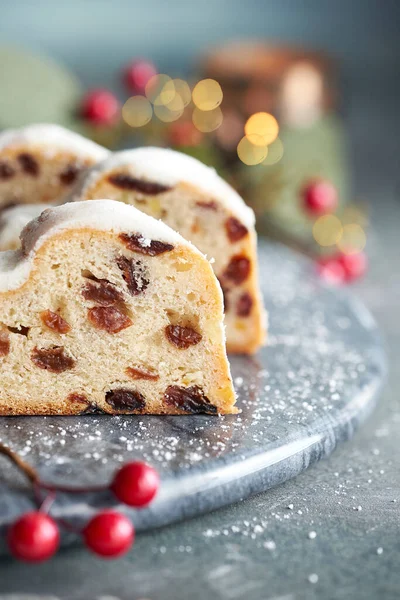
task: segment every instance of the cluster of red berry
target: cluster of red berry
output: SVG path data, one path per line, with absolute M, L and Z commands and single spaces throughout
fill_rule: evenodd
M 338 284 L 349 283 L 361 277 L 367 271 L 367 258 L 365 253 L 360 251 L 355 253 L 347 254 L 341 252 L 337 252 L 330 256 L 321 258 L 317 260 L 317 267 L 319 275 L 324 279 L 334 284 Z M 338 196 L 336 188 L 330 181 L 320 179 L 312 181 L 305 186 L 302 191 L 302 199 L 304 211 L 312 218 L 316 218 L 326 214 L 334 213 L 338 205 Z
M 95 125 L 113 126 L 118 121 L 121 107 L 119 100 L 111 91 L 103 88 L 89 90 L 82 100 L 81 111 L 80 111 L 83 118 Z M 123 72 L 123 81 L 129 93 L 134 94 L 144 94 L 145 86 L 152 77 L 157 74 L 156 68 L 151 62 L 144 60 L 136 60 L 128 65 Z
M 62 520 L 57 521 L 43 510 L 27 512 L 9 527 L 7 539 L 9 548 L 14 557 L 29 562 L 40 562 L 48 559 L 55 554 L 59 546 L 60 538 L 59 526 L 66 525 Z M 133 544 L 135 536 L 134 526 L 126 516 L 114 510 L 104 510 L 92 518 L 80 532 L 86 547 L 99 556 L 106 558 L 116 558 L 127 552 Z M 115 475 L 110 485 L 105 488 L 111 490 L 119 501 L 131 507 L 140 508 L 147 506 L 154 498 L 159 488 L 159 477 L 157 472 L 147 464 L 140 462 L 132 462 L 123 466 Z M 53 493 L 62 489 L 66 489 L 36 482 L 36 488 L 51 489 Z M 87 490 L 70 489 L 74 492 L 91 491 Z

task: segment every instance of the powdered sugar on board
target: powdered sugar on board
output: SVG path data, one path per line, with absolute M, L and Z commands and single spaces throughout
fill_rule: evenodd
M 313 276 L 313 267 L 282 247 L 264 244 L 260 249 L 261 277 L 266 304 L 271 316 L 269 345 L 254 357 L 231 357 L 232 372 L 241 415 L 221 417 L 197 416 L 180 417 L 97 416 L 0 419 L 0 437 L 39 468 L 47 480 L 66 480 L 70 483 L 98 483 L 109 480 L 117 465 L 134 458 L 140 458 L 156 466 L 163 478 L 162 490 L 150 519 L 147 510 L 133 516 L 139 530 L 174 521 L 215 508 L 277 484 L 297 474 L 314 461 L 332 451 L 336 444 L 350 436 L 358 423 L 372 407 L 383 375 L 383 355 L 375 327 L 367 312 L 344 292 L 326 288 Z M 0 514 L 9 516 L 18 509 L 18 501 L 12 488 L 16 472 L 4 462 L 4 479 L 1 485 Z M 235 523 L 230 525 L 246 530 L 269 553 L 278 542 L 270 537 L 263 522 Z M 286 506 L 276 511 L 275 520 L 303 519 L 308 509 L 295 499 L 288 499 Z M 304 533 L 305 543 L 314 544 L 319 541 L 317 524 L 308 523 Z M 83 515 L 96 500 L 89 497 L 79 503 L 79 515 Z M 61 498 L 61 509 L 76 514 L 72 499 Z M 354 492 L 349 499 L 351 511 L 364 503 Z M 344 489 L 338 485 L 334 494 L 340 502 Z M 364 511 L 353 511 L 361 519 Z M 367 477 L 384 476 L 374 472 Z M 228 536 L 240 533 L 231 529 Z M 379 431 L 377 435 L 384 436 L 386 431 Z

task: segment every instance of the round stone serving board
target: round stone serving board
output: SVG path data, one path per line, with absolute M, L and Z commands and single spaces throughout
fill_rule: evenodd
M 170 417 L 140 416 L 0 417 L 0 438 L 39 470 L 44 480 L 75 485 L 101 484 L 108 481 L 118 465 L 133 459 L 142 459 L 156 466 L 162 477 L 161 491 L 150 508 L 139 511 L 127 510 L 139 531 L 159 526 L 209 511 L 267 489 L 297 475 L 311 464 L 332 452 L 337 444 L 349 438 L 355 429 L 372 409 L 384 377 L 385 361 L 380 339 L 374 321 L 363 305 L 346 290 L 327 287 L 316 277 L 313 266 L 309 261 L 279 245 L 263 242 L 260 246 L 260 278 L 270 321 L 268 346 L 253 357 L 231 357 L 232 372 L 238 396 L 239 415 L 220 417 L 202 415 Z M 21 476 L 5 457 L 0 456 L 0 531 L 18 515 L 34 506 L 32 497 Z M 115 502 L 108 492 L 73 495 L 59 494 L 51 510 L 52 514 L 81 525 L 102 506 L 110 506 Z M 66 543 L 74 541 L 74 534 L 66 534 L 62 540 Z

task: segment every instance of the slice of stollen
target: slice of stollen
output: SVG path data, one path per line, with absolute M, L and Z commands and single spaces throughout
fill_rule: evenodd
M 49 414 L 75 414 L 90 412 L 157 414 L 233 413 L 235 399 L 225 348 L 222 293 L 209 262 L 196 248 L 167 226 L 130 206 L 106 199 L 92 202 L 72 203 L 47 210 L 23 230 L 21 251 L 0 252 L 0 415 Z

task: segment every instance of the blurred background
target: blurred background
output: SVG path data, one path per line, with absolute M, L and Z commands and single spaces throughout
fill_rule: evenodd
M 383 198 L 385 188 L 396 189 L 400 126 L 398 117 L 400 50 L 400 4 L 394 0 L 336 0 L 280 0 L 217 0 L 205 2 L 114 0 L 71 0 L 67 3 L 38 0 L 21 0 L 11 3 L 3 0 L 0 25 L 0 128 L 18 127 L 37 121 L 57 122 L 75 129 L 113 149 L 149 144 L 170 146 L 193 155 L 213 166 L 235 186 L 256 212 L 259 232 L 274 236 L 326 262 L 341 252 L 360 255 L 367 243 L 371 198 Z M 324 274 L 336 279 L 337 273 L 330 268 Z M 209 81 L 219 84 L 216 90 Z

